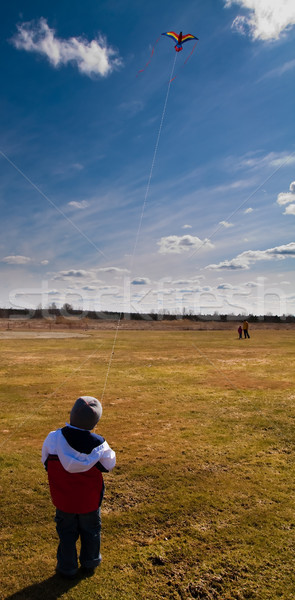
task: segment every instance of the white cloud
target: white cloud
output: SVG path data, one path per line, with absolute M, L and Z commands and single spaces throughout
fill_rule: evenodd
M 220 283 L 217 287 L 218 290 L 233 290 L 234 288 L 235 287 L 230 284 L 226 283 L 222 283 L 221 285 Z
M 1 262 L 3 262 L 7 264 L 22 265 L 29 264 L 27 263 L 31 262 L 31 258 L 25 256 L 17 255 L 11 255 L 3 258 Z
M 84 200 L 80 202 L 76 201 L 71 201 L 67 204 L 70 206 L 74 208 L 80 209 L 84 209 L 88 207 L 89 205 L 89 203 L 85 200 Z
M 93 275 L 89 272 L 84 270 L 72 270 L 74 269 L 67 271 L 61 271 L 56 275 L 52 278 L 55 280 L 65 280 L 69 278 L 83 278 L 90 277 Z
M 244 214 L 248 214 L 252 213 L 254 209 L 250 207 L 248 208 L 244 211 Z
M 250 282 L 252 281 L 248 282 L 245 285 L 245 287 L 251 288 L 255 288 L 259 287 L 259 284 L 255 282 Z
M 291 242 L 291 243 L 261 251 L 259 250 L 255 251 L 249 250 L 240 254 L 232 260 L 226 260 L 217 264 L 212 264 L 204 268 L 210 270 L 248 270 L 252 264 L 254 264 L 259 261 L 266 260 L 282 260 L 288 257 L 295 257 L 295 242 Z
M 283 205 L 290 204 L 286 208 L 283 214 L 289 215 L 287 214 L 295 215 L 295 181 L 294 181 L 290 183 L 289 189 L 290 191 L 285 193 L 283 192 L 279 194 L 278 193 L 277 202 L 280 206 L 285 206 Z
M 230 223 L 226 221 L 221 221 L 218 223 L 226 228 L 228 228 L 233 227 L 233 223 Z
M 295 23 L 295 0 L 225 0 L 225 6 L 229 7 L 236 3 L 246 10 L 250 11 L 248 15 L 240 15 L 233 21 L 232 28 L 245 35 L 249 32 L 253 39 L 270 40 L 278 40 L 282 33 L 291 28 Z
M 280 205 L 284 205 L 293 202 L 295 199 L 295 195 L 287 192 L 288 193 L 280 193 L 277 198 L 277 203 Z
M 130 271 L 127 269 L 115 267 L 102 267 L 97 269 L 98 272 L 109 273 L 116 273 L 118 274 L 123 273 L 127 273 Z
M 160 240 L 157 244 L 159 247 L 159 253 L 165 254 L 172 253 L 180 253 L 191 250 L 201 249 L 202 247 L 205 249 L 210 249 L 214 247 L 214 246 L 208 239 L 202 240 L 197 237 L 189 235 L 180 236 L 172 235 L 171 236 L 163 237 Z
M 182 229 L 188 229 L 192 228 L 192 226 L 188 224 L 186 224 L 182 226 Z
M 199 284 L 202 279 L 203 281 L 204 277 L 205 276 L 196 276 L 198 277 L 194 277 L 185 279 L 173 280 L 171 283 L 174 285 L 179 285 L 183 286 L 186 285 L 190 285 Z
M 147 278 L 141 278 L 140 277 L 133 279 L 131 282 L 132 285 L 147 285 L 151 283 L 149 279 Z
M 95 75 L 106 76 L 110 74 L 113 70 L 121 64 L 121 60 L 114 49 L 106 44 L 106 40 L 100 35 L 98 39 L 90 41 L 80 38 L 73 37 L 68 39 L 61 39 L 56 36 L 56 32 L 48 26 L 46 19 L 40 18 L 38 22 L 33 21 L 23 23 L 17 26 L 18 31 L 12 39 L 13 45 L 18 49 L 25 50 L 28 52 L 34 52 L 46 56 L 52 66 L 57 67 L 70 63 L 76 65 L 80 73 L 91 77 Z
M 295 215 L 295 204 L 289 204 L 291 205 L 287 206 L 284 212 L 284 214 L 288 214 Z

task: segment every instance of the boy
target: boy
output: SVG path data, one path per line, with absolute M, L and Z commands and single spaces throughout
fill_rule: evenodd
M 91 576 L 101 561 L 100 544 L 100 535 L 101 527 L 100 508 L 104 492 L 104 485 L 102 472 L 109 472 L 114 468 L 116 461 L 115 453 L 109 446 L 103 437 L 91 432 L 101 418 L 102 410 L 101 403 L 95 398 L 88 396 L 82 396 L 76 401 L 70 413 L 70 424 L 49 434 L 44 442 L 42 450 L 42 461 L 47 471 L 52 501 L 56 508 L 56 529 L 59 536 L 59 544 L 57 552 L 57 564 L 56 571 L 64 577 L 73 578 L 78 574 L 78 567 L 76 543 L 80 535 L 81 541 L 80 562 L 83 573 Z

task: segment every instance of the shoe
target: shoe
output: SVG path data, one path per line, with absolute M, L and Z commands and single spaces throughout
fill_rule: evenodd
M 81 565 L 81 572 L 85 577 L 89 577 L 94 575 L 96 569 L 101 563 L 102 559 L 102 555 L 100 553 L 99 556 L 98 562 L 95 566 L 91 567 L 88 567 Z
M 94 575 L 95 571 L 95 567 L 81 567 L 81 572 L 84 577 L 90 577 Z
M 61 571 L 60 569 L 56 568 L 56 574 L 62 577 L 62 578 L 69 579 L 74 579 L 77 577 L 78 573 L 78 569 L 74 571 L 70 571 L 66 572 L 67 571 Z

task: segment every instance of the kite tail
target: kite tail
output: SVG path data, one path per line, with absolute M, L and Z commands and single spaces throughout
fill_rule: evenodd
M 184 65 L 186 64 L 192 55 L 197 45 L 197 42 L 196 42 L 193 47 L 190 53 L 186 59 L 184 63 Z
M 184 62 L 181 68 L 182 68 L 186 65 L 193 53 L 197 45 L 197 41 L 194 45 L 192 50 Z M 174 79 L 175 80 L 178 75 L 176 75 L 170 80 L 171 83 Z
M 144 72 L 146 68 L 147 68 L 150 63 L 153 56 L 156 44 L 159 42 L 160 38 L 160 36 L 156 41 L 152 49 L 152 51 L 150 57 L 148 61 L 143 69 L 139 70 L 136 76 L 137 77 L 138 77 L 140 73 Z

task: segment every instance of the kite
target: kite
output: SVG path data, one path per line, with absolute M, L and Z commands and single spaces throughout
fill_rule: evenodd
M 184 62 L 183 67 L 187 63 L 194 51 L 198 41 L 200 39 L 191 34 L 183 35 L 181 31 L 178 35 L 172 31 L 171 31 L 160 34 L 170 37 L 176 42 L 175 48 L 176 52 L 180 52 L 183 48 L 182 44 L 188 41 L 197 40 L 193 47 L 190 53 Z M 144 72 L 149 65 L 153 56 L 155 49 L 156 44 L 160 41 L 160 36 L 156 41 L 152 49 L 151 53 L 150 58 L 143 69 L 139 70 L 136 76 L 138 77 L 140 73 Z M 172 78 L 170 80 L 171 83 L 176 77 L 176 76 Z
M 182 44 L 188 41 L 193 40 L 197 40 L 199 39 L 195 36 L 191 34 L 187 34 L 183 36 L 181 31 L 178 35 L 172 31 L 164 33 L 161 34 L 172 38 L 175 42 L 176 40 L 175 51 L 179 52 L 183 50 Z

